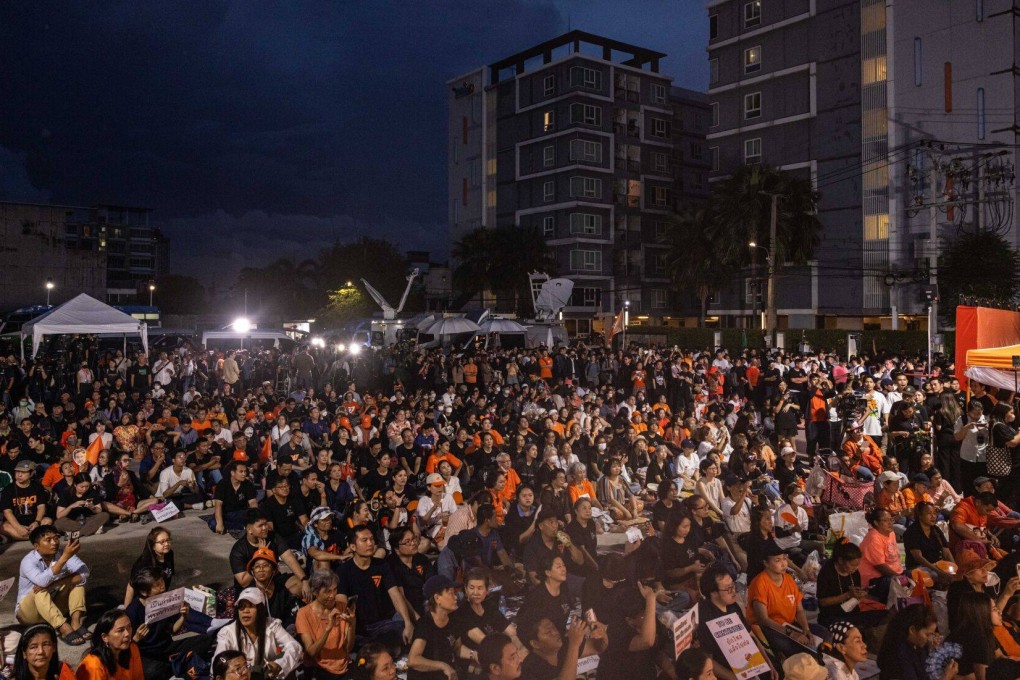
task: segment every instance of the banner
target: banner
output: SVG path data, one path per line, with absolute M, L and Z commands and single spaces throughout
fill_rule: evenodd
M 770 673 L 770 668 L 752 636 L 736 614 L 730 614 L 706 622 L 710 633 L 712 634 L 724 655 L 728 664 L 738 680 L 747 680 L 764 673 Z
M 174 503 L 169 501 L 167 501 L 161 504 L 156 504 L 149 507 L 149 510 L 156 522 L 159 523 L 176 516 L 180 511 Z
M 685 650 L 690 647 L 693 641 L 694 632 L 698 624 L 698 609 L 695 605 L 685 614 L 674 621 L 673 626 L 673 630 L 675 653 L 675 659 L 679 658 L 680 654 Z
M 11 577 L 0 582 L 0 601 L 2 601 L 14 585 L 15 581 L 15 577 Z
M 146 625 L 179 614 L 181 606 L 184 602 L 185 592 L 185 588 L 178 588 L 160 595 L 149 598 L 145 606 L 145 618 L 144 622 Z
M 600 656 L 596 654 L 579 658 L 576 667 L 576 675 L 580 677 L 585 674 L 593 672 L 598 669 Z

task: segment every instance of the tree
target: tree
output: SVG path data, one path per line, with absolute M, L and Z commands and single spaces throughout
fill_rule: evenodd
M 357 318 L 373 316 L 380 309 L 365 291 L 362 279 L 367 280 L 393 307 L 397 306 L 407 286 L 408 267 L 405 255 L 398 250 L 395 245 L 386 240 L 364 237 L 347 244 L 338 242 L 321 255 L 320 284 L 328 296 L 328 303 L 321 314 L 331 322 L 342 322 Z M 418 278 L 408 298 L 404 313 L 424 309 L 424 297 L 422 291 L 422 279 Z
M 208 311 L 208 305 L 206 297 L 206 291 L 196 278 L 171 274 L 160 277 L 156 280 L 156 288 L 154 298 L 155 305 L 159 307 L 161 314 L 202 314 Z M 144 292 L 145 305 L 148 301 L 148 291 Z
M 707 309 L 707 300 L 711 291 L 731 283 L 736 266 L 722 259 L 722 249 L 717 248 L 712 238 L 711 211 L 706 207 L 691 207 L 671 217 L 666 233 L 666 242 L 670 247 L 667 257 L 674 289 L 679 293 L 694 291 L 700 303 L 699 328 L 704 326 Z
M 948 303 L 940 307 L 950 324 L 954 321 L 956 307 L 961 296 L 979 298 L 1004 307 L 1012 307 L 1020 294 L 1020 256 L 1000 234 L 987 230 L 979 229 L 974 231 L 964 231 L 944 250 L 938 261 L 938 281 L 940 297 Z
M 536 271 L 542 271 L 552 275 L 556 274 L 557 265 L 554 253 L 541 234 L 536 230 L 514 226 L 491 229 L 480 228 L 468 234 L 453 246 L 453 257 L 458 263 L 453 273 L 453 282 L 457 289 L 472 295 L 488 290 L 496 294 L 497 308 L 511 309 L 520 316 L 531 315 L 529 273 Z

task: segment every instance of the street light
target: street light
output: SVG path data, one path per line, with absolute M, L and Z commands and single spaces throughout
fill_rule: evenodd
M 232 327 L 235 332 L 243 334 L 247 334 L 251 329 L 251 325 L 250 321 L 246 318 L 240 317 L 233 322 Z
M 149 299 L 149 306 L 152 307 L 153 305 L 153 296 L 156 286 L 154 281 L 150 280 L 148 285 L 148 289 L 150 294 Z
M 50 307 L 50 296 L 51 292 L 54 287 L 54 283 L 53 283 L 52 279 L 47 279 L 45 284 L 46 294 L 46 305 Z
M 626 337 L 627 327 L 629 323 L 629 317 L 630 301 L 625 299 L 624 304 L 624 324 L 622 332 L 622 347 L 625 351 L 627 346 Z
M 753 240 L 748 243 L 748 247 L 753 251 L 759 249 L 765 252 L 768 275 L 768 284 L 770 291 L 774 284 L 773 279 L 774 271 L 771 254 L 768 248 L 759 245 Z M 757 292 L 755 289 L 752 294 L 753 313 L 757 313 Z M 762 317 L 759 322 L 761 329 L 766 331 L 765 324 L 765 315 L 763 311 Z M 752 279 L 756 279 L 756 274 L 754 262 L 752 260 Z

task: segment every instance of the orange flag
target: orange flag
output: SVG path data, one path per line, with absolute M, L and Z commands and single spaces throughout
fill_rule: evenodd
M 615 318 L 613 324 L 605 329 L 605 341 L 606 345 L 611 345 L 613 337 L 617 334 L 622 332 L 624 327 L 624 312 L 622 309 Z
M 86 450 L 86 455 L 88 463 L 92 465 L 97 465 L 100 452 L 104 449 L 103 444 L 103 439 L 101 436 L 97 436 L 95 440 L 90 444 Z
M 260 452 L 259 461 L 264 464 L 268 462 L 272 457 L 272 447 L 271 436 L 267 434 L 265 441 Z

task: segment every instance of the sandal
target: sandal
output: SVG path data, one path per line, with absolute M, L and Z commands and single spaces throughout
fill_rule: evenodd
M 85 644 L 90 639 L 91 634 L 83 627 L 72 631 L 66 635 L 60 638 L 64 643 L 73 646 L 80 646 Z

